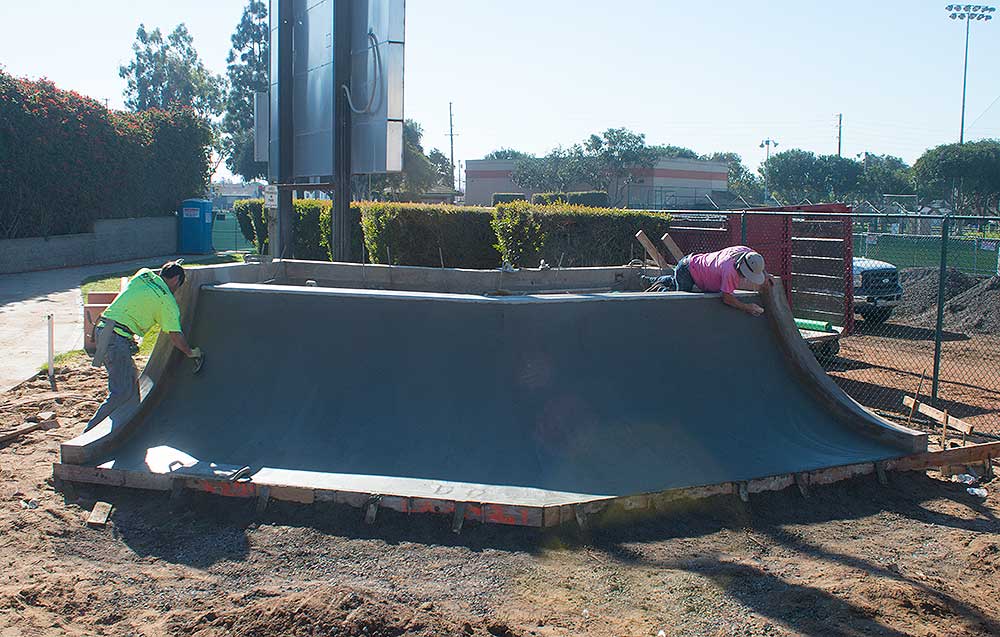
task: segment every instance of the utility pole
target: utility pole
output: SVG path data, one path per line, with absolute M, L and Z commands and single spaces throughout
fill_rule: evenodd
M 965 51 L 963 74 L 962 104 L 960 134 L 959 144 L 964 144 L 964 127 L 968 60 L 970 21 L 988 21 L 992 20 L 995 7 L 980 5 L 955 5 L 948 5 L 944 8 L 950 13 L 949 18 L 953 20 L 964 20 L 966 24 Z
M 776 141 L 769 138 L 762 141 L 760 145 L 761 148 L 766 148 L 766 160 L 764 166 L 764 185 L 763 202 L 766 207 L 767 201 L 769 196 L 768 192 L 769 162 L 771 146 L 773 145 L 775 148 L 780 144 Z
M 841 158 L 842 138 L 842 113 L 838 115 L 838 147 L 837 156 Z
M 449 102 L 449 126 L 450 148 L 450 163 L 452 174 L 452 187 L 455 191 L 455 170 L 454 147 L 454 138 L 453 119 L 452 102 Z

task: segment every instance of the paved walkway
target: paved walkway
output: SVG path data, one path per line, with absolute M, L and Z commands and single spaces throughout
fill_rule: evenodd
M 47 361 L 47 314 L 53 314 L 55 325 L 55 354 L 83 348 L 83 303 L 79 285 L 87 277 L 124 271 L 134 271 L 141 267 L 157 267 L 165 261 L 176 257 L 164 256 L 98 265 L 5 275 L 0 275 L 0 394 L 34 374 Z

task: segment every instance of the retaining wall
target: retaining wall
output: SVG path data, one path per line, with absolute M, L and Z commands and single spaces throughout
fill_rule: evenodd
M 44 238 L 32 238 L 0 240 L 0 274 L 4 274 L 110 262 L 173 254 L 177 252 L 177 221 L 175 216 L 123 219 L 97 220 L 91 233 L 61 235 Z

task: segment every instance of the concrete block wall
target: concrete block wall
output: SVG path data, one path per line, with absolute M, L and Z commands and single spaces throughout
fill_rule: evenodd
M 93 233 L 62 235 L 45 238 L 32 238 L 5 240 L 0 241 L 0 274 L 5 274 L 111 262 L 156 256 L 175 254 L 177 250 L 177 221 L 175 216 L 125 219 L 99 220 L 95 222 Z

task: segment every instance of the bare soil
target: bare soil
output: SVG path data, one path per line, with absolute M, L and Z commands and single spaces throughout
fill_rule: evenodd
M 754 495 L 749 507 L 730 497 L 683 503 L 657 517 L 605 519 L 587 535 L 569 527 L 548 531 L 467 524 L 461 535 L 451 534 L 448 519 L 381 512 L 374 526 L 364 525 L 359 510 L 328 505 L 273 504 L 258 518 L 252 502 L 196 495 L 171 505 L 167 494 L 82 486 L 65 495 L 52 489 L 51 463 L 57 459 L 59 442 L 77 435 L 103 393 L 103 372 L 75 362 L 56 379 L 64 398 L 53 397 L 45 379 L 33 380 L 0 397 L 0 432 L 45 409 L 57 412 L 61 428 L 34 432 L 0 448 L 0 635 L 519 635 L 836 635 L 1000 635 L 1000 498 L 993 483 L 985 500 L 968 494 L 964 486 L 921 473 L 891 474 L 888 488 L 869 477 L 816 489 L 805 499 L 796 490 Z M 88 528 L 84 522 L 96 499 L 115 506 L 108 528 Z

